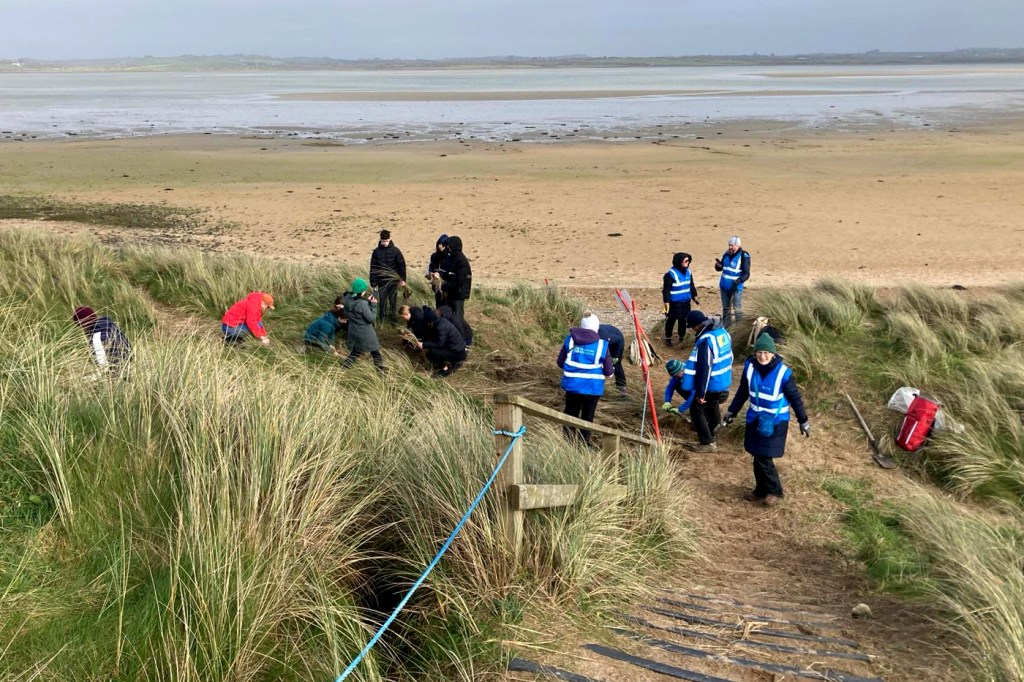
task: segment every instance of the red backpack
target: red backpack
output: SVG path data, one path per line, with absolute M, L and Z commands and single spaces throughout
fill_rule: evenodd
M 937 403 L 918 395 L 910 403 L 896 439 L 897 445 L 905 450 L 913 452 L 922 447 L 932 428 L 936 414 L 940 407 Z

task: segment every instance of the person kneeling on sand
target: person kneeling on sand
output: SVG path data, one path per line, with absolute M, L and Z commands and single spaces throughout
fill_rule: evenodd
M 103 372 L 120 373 L 124 375 L 131 357 L 131 348 L 127 339 L 110 317 L 96 315 L 92 308 L 84 306 L 76 309 L 71 319 L 82 328 L 88 338 L 95 363 L 100 369 L 100 373 L 93 375 L 90 379 L 99 379 Z
M 427 340 L 419 343 L 418 348 L 424 351 L 426 358 L 435 369 L 435 376 L 447 376 L 454 372 L 467 357 L 465 340 L 462 334 L 454 324 L 444 317 L 440 317 L 432 310 L 424 307 L 423 318 L 427 326 Z
M 384 370 L 379 341 L 374 325 L 377 315 L 377 301 L 370 290 L 367 281 L 361 277 L 352 281 L 352 290 L 344 294 L 343 299 L 348 318 L 347 346 L 350 352 L 342 366 L 346 368 L 351 367 L 362 353 L 370 353 L 375 366 L 380 373 Z
M 262 320 L 263 315 L 266 309 L 274 310 L 274 298 L 270 294 L 258 291 L 254 291 L 233 304 L 226 312 L 222 318 L 222 330 L 224 337 L 224 342 L 228 344 L 240 344 L 250 335 L 259 339 L 263 345 L 269 345 L 270 340 Z
M 347 329 L 348 321 L 347 313 L 342 301 L 336 300 L 335 305 L 332 309 L 326 312 L 307 327 L 304 336 L 304 350 L 321 350 L 337 356 L 341 354 L 337 350 L 336 342 L 337 332 Z
M 562 346 L 557 359 L 557 366 L 562 369 L 561 386 L 565 392 L 565 414 L 590 422 L 594 421 L 597 405 L 604 392 L 606 377 L 613 376 L 614 370 L 607 342 L 599 338 L 599 317 L 588 311 L 583 317 L 579 327 L 571 329 Z M 564 427 L 566 437 L 579 439 L 589 447 L 591 434 L 589 430 Z
M 800 430 L 805 436 L 810 437 L 810 426 L 801 395 L 790 367 L 784 364 L 771 337 L 762 333 L 755 342 L 753 356 L 746 358 L 739 388 L 723 419 L 726 424 L 732 421 L 745 401 L 749 399 L 744 436 L 744 449 L 752 455 L 755 487 L 743 497 L 749 501 L 761 501 L 767 506 L 775 506 L 784 496 L 781 481 L 773 460 L 784 455 L 791 409 L 796 412 Z

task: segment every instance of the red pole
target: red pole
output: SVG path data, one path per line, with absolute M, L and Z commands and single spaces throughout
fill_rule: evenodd
M 639 320 L 638 312 L 635 300 L 632 300 L 632 315 L 638 342 L 641 360 L 641 366 L 646 388 L 646 396 L 653 426 L 657 442 L 661 443 L 661 436 L 650 379 L 650 361 L 644 341 L 646 335 L 641 326 Z

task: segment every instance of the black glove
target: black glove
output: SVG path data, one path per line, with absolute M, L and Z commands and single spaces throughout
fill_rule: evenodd
M 799 428 L 801 433 L 806 437 L 810 437 L 811 428 L 808 420 L 799 424 Z
M 735 414 L 727 411 L 722 418 L 722 423 L 726 425 L 730 424 L 735 418 Z

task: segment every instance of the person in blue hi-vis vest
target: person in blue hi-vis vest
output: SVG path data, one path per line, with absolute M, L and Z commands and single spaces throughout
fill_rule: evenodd
M 690 355 L 685 364 L 681 385 L 683 391 L 691 391 L 690 416 L 699 442 L 692 448 L 698 452 L 712 452 L 718 450 L 713 433 L 721 421 L 720 404 L 727 399 L 731 381 L 733 355 L 730 334 L 700 311 L 691 311 L 686 318 L 687 327 L 694 330 L 696 339 Z
M 600 321 L 595 314 L 588 312 L 583 317 L 579 326 L 571 329 L 563 344 L 557 359 L 557 366 L 562 369 L 561 385 L 565 392 L 565 414 L 593 423 L 599 400 L 604 392 L 606 378 L 613 375 L 614 370 L 608 342 L 599 337 Z M 579 439 L 582 443 L 590 446 L 590 430 L 565 427 L 566 437 Z
M 745 424 L 744 449 L 752 455 L 755 486 L 753 490 L 744 495 L 744 499 L 754 502 L 760 501 L 767 506 L 775 506 L 785 494 L 774 461 L 784 455 L 791 411 L 796 413 L 800 431 L 805 436 L 810 437 L 810 426 L 802 398 L 792 371 L 779 356 L 773 339 L 768 333 L 762 333 L 755 342 L 753 356 L 746 359 L 737 392 L 723 419 L 725 423 L 731 422 L 745 402 L 749 401 Z
M 691 311 L 691 304 L 699 305 L 697 298 L 697 288 L 689 268 L 691 261 L 691 255 L 682 251 L 674 254 L 671 268 L 664 274 L 662 291 L 663 305 L 663 312 L 665 316 L 664 341 L 667 346 L 672 346 L 672 336 L 674 327 L 678 322 L 678 337 L 681 343 L 686 330 L 684 323 L 686 316 Z
M 715 270 L 721 272 L 719 284 L 721 295 L 723 315 L 723 325 L 727 327 L 731 325 L 734 320 L 738 321 L 742 319 L 742 295 L 745 282 L 750 278 L 750 254 L 741 248 L 741 240 L 739 236 L 733 236 L 728 241 L 727 251 L 715 261 Z

